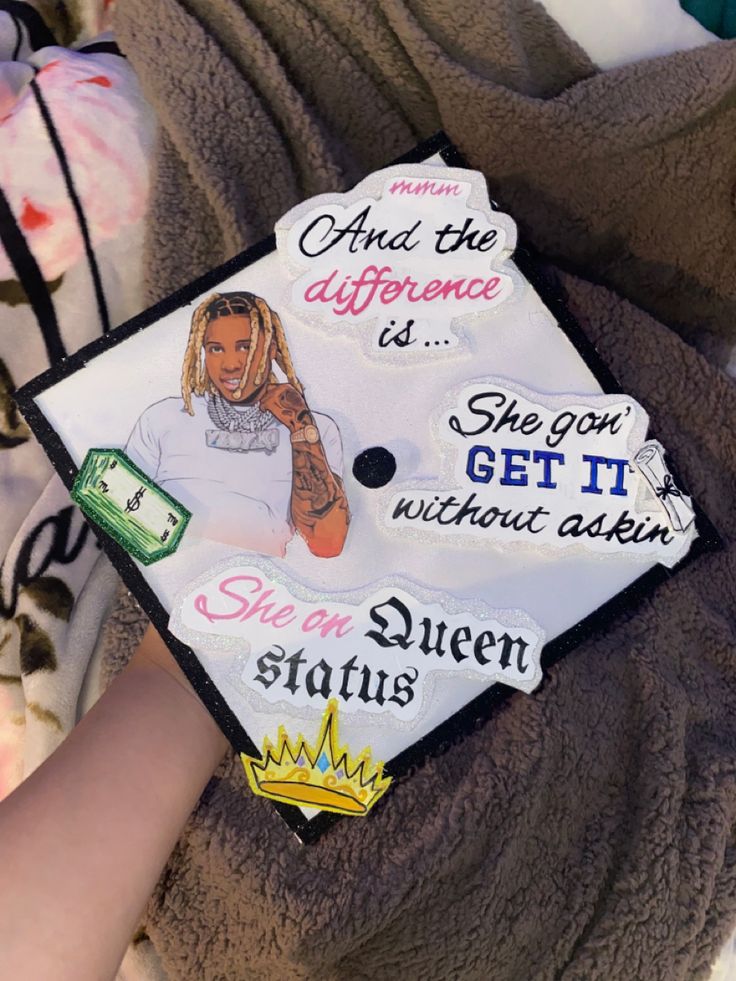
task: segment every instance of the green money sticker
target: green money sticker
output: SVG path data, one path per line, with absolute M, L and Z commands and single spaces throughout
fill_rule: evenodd
M 86 456 L 73 485 L 71 496 L 86 516 L 99 526 L 123 548 L 146 566 L 173 553 L 179 545 L 191 516 L 190 512 L 143 473 L 122 451 L 114 449 L 91 449 Z

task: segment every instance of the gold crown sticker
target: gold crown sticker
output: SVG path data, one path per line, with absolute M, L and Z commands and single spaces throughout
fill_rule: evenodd
M 351 757 L 347 748 L 338 745 L 338 703 L 332 698 L 325 711 L 316 740 L 310 745 L 301 733 L 293 744 L 281 725 L 276 745 L 264 737 L 262 757 L 256 758 L 240 753 L 249 784 L 255 794 L 289 804 L 311 807 L 346 815 L 365 815 L 391 784 L 391 777 L 383 777 L 383 762 L 372 765 L 370 747 L 364 748 L 358 755 Z

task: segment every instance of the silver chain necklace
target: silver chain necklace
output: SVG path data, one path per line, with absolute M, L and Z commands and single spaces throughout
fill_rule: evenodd
M 207 408 L 210 419 L 218 429 L 231 432 L 259 433 L 274 425 L 274 416 L 268 411 L 264 411 L 256 404 L 237 409 L 226 401 L 218 391 L 207 396 Z

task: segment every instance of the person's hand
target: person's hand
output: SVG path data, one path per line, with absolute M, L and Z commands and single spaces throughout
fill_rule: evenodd
M 260 408 L 269 412 L 293 433 L 307 425 L 313 424 L 312 416 L 303 395 L 292 385 L 287 383 L 269 385 L 259 399 Z

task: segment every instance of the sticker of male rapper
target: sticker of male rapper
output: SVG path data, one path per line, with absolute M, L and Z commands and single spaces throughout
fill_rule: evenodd
M 283 556 L 290 540 L 298 532 L 314 556 L 333 557 L 342 552 L 350 517 L 342 479 L 342 448 L 339 430 L 332 418 L 312 411 L 305 400 L 304 389 L 295 372 L 280 318 L 265 300 L 248 292 L 229 292 L 210 295 L 194 311 L 181 374 L 181 397 L 165 398 L 146 409 L 136 424 L 125 449 L 129 457 L 150 477 L 193 513 L 191 529 L 199 535 L 266 555 Z M 275 366 L 287 381 L 277 379 Z

